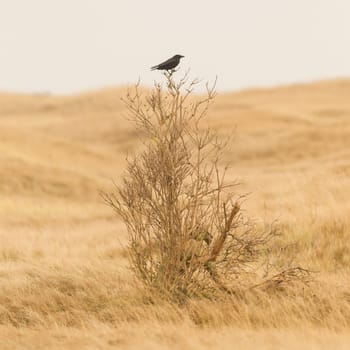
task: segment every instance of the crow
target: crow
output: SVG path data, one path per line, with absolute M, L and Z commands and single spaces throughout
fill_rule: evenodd
M 185 57 L 181 55 L 176 55 L 171 58 L 155 66 L 151 67 L 151 70 L 165 70 L 169 71 L 175 68 L 179 63 L 181 58 Z

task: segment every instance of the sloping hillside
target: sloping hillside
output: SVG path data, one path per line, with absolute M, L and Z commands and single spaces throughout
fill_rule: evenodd
M 234 135 L 234 139 L 225 157 L 233 166 L 232 176 L 239 178 L 245 184 L 244 191 L 253 192 L 251 207 L 264 206 L 272 201 L 275 206 L 285 205 L 276 201 L 290 202 L 287 206 L 293 206 L 299 202 L 292 196 L 307 197 L 317 192 L 322 196 L 323 191 L 336 191 L 344 205 L 348 208 L 350 199 L 344 194 L 345 189 L 337 188 L 335 178 L 342 187 L 350 173 L 350 139 L 350 81 L 344 80 L 292 86 L 265 90 L 254 90 L 219 95 L 211 109 L 208 120 L 210 126 L 217 129 L 221 136 Z M 0 207 L 23 198 L 46 201 L 53 205 L 55 200 L 80 207 L 86 204 L 94 205 L 108 217 L 108 211 L 99 206 L 99 190 L 110 186 L 112 178 L 117 182 L 123 169 L 125 156 L 137 146 L 137 134 L 128 120 L 121 98 L 125 91 L 120 88 L 66 97 L 0 94 L 0 154 L 2 166 L 0 170 Z M 7 221 L 23 221 L 21 206 L 15 205 L 10 213 L 2 209 L 2 225 Z M 282 209 L 277 214 L 274 209 L 271 215 L 283 215 Z M 257 207 L 255 214 L 259 214 Z
M 0 94 L 0 349 L 127 348 L 231 349 L 234 343 L 243 349 L 256 349 L 265 343 L 267 349 L 332 348 L 349 348 L 350 320 L 349 276 L 350 248 L 350 80 L 335 80 L 293 86 L 219 94 L 205 122 L 219 133 L 220 137 L 234 136 L 223 160 L 232 164 L 229 177 L 242 183 L 237 192 L 249 194 L 243 208 L 261 227 L 277 219 L 284 235 L 275 248 L 289 261 L 295 261 L 317 272 L 316 282 L 310 288 L 292 288 L 289 294 L 247 295 L 230 303 L 193 301 L 185 309 L 164 302 L 152 303 L 152 297 L 140 291 L 130 275 L 122 246 L 126 241 L 125 228 L 101 199 L 99 191 L 113 188 L 113 182 L 120 182 L 125 163 L 125 157 L 137 150 L 139 139 L 132 125 L 126 118 L 126 111 L 121 100 L 126 89 L 112 89 L 71 96 L 26 95 Z

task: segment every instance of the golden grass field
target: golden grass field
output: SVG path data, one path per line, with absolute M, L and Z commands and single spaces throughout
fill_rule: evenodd
M 314 281 L 309 286 L 293 285 L 286 291 L 248 293 L 240 299 L 214 302 L 195 300 L 181 307 L 153 298 L 140 288 L 130 272 L 123 244 L 128 241 L 123 225 L 101 199 L 99 192 L 112 189 L 112 180 L 119 183 L 125 164 L 125 157 L 136 150 L 139 141 L 133 127 L 125 118 L 125 110 L 120 99 L 125 93 L 125 89 L 113 89 L 65 97 L 0 93 L 0 349 L 286 349 L 350 349 L 350 80 L 335 80 L 287 87 L 219 94 L 209 113 L 208 124 L 222 135 L 235 135 L 223 161 L 232 162 L 231 177 L 241 181 L 241 193 L 250 193 L 244 207 L 246 214 L 262 225 L 277 219 L 283 233 L 284 256 L 315 272 Z

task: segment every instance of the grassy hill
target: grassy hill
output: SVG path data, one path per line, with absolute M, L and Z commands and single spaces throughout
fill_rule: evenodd
M 238 349 L 296 349 L 307 344 L 308 348 L 327 349 L 344 349 L 350 347 L 350 242 L 350 81 L 345 79 L 273 88 L 219 94 L 209 113 L 207 123 L 223 137 L 233 134 L 233 140 L 223 160 L 233 164 L 229 176 L 242 182 L 239 192 L 250 193 L 244 209 L 262 225 L 277 219 L 283 229 L 286 256 L 317 272 L 315 282 L 303 296 L 300 288 L 283 299 L 279 294 L 271 296 L 249 296 L 233 305 L 194 302 L 185 311 L 163 302 L 156 305 L 148 303 L 149 296 L 141 293 L 127 268 L 127 260 L 121 246 L 127 241 L 124 227 L 99 197 L 100 190 L 112 189 L 112 181 L 120 182 L 127 155 L 137 151 L 140 141 L 130 122 L 121 99 L 125 92 L 123 88 L 105 90 L 70 96 L 0 94 L 0 349 L 45 349 L 72 348 L 91 349 L 133 348 L 230 349 L 235 343 Z

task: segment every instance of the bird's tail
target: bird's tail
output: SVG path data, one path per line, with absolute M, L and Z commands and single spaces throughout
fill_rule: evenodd
M 155 70 L 158 69 L 158 65 L 151 67 L 151 70 Z

